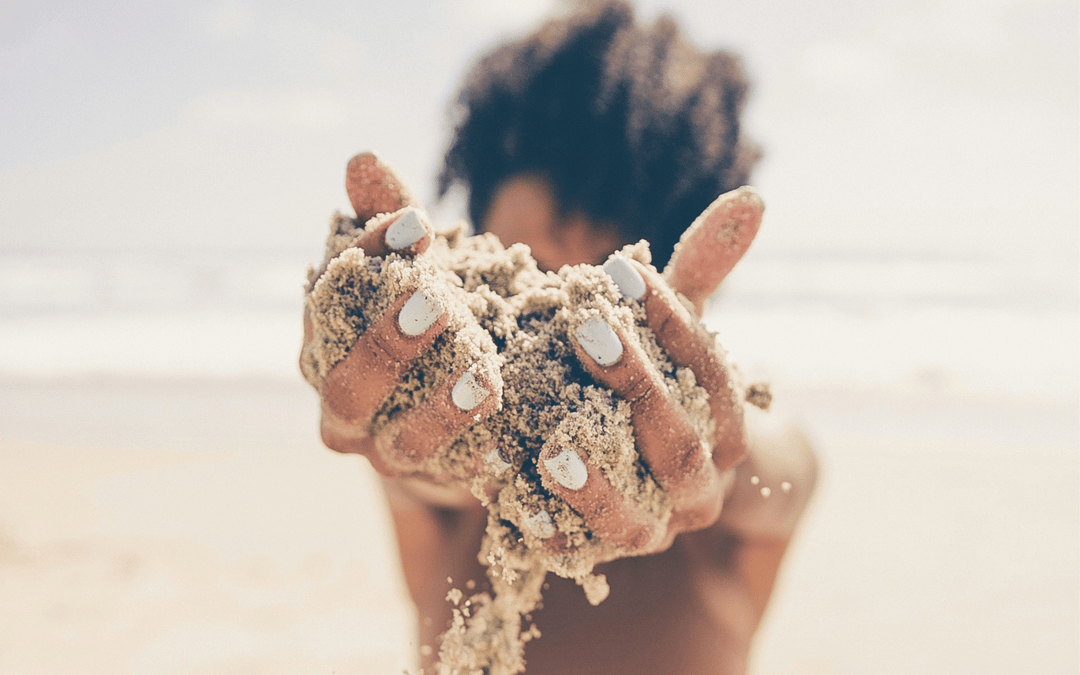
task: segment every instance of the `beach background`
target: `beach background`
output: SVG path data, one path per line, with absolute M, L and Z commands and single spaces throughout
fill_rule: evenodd
M 478 50 L 530 28 L 557 5 L 547 0 L 232 2 L 14 2 L 0 6 L 0 674 L 215 674 L 400 673 L 411 666 L 412 621 L 375 477 L 361 459 L 335 455 L 318 442 L 316 398 L 296 373 L 304 267 L 319 258 L 329 215 L 347 208 L 342 169 L 353 152 L 375 148 L 428 200 L 446 133 L 447 102 Z M 821 450 L 822 482 L 787 562 L 756 648 L 754 674 L 1080 673 L 1080 463 L 1080 139 L 1080 19 L 1076 2 L 1041 0 L 732 3 L 640 2 L 643 17 L 670 7 L 700 45 L 738 49 L 756 83 L 747 124 L 767 153 L 754 182 L 768 204 L 761 236 L 710 307 L 707 319 L 747 372 L 772 379 L 777 406 L 803 420 Z M 462 212 L 453 199 L 432 211 L 445 223 Z

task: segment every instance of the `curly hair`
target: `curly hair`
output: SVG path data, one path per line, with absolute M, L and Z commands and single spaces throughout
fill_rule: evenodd
M 655 265 L 662 268 L 683 231 L 719 194 L 748 183 L 751 168 L 761 153 L 740 134 L 740 118 L 749 86 L 738 57 L 724 50 L 704 54 L 683 37 L 671 16 L 664 16 L 648 27 L 637 25 L 629 3 L 619 0 L 584 4 L 574 13 L 548 21 L 528 37 L 501 45 L 482 57 L 467 76 L 457 99 L 455 129 L 438 178 L 438 194 L 442 198 L 456 182 L 467 187 L 469 217 L 479 227 L 501 182 L 515 176 L 534 173 L 549 181 L 561 216 L 580 213 L 596 224 L 613 224 L 626 241 L 649 240 Z

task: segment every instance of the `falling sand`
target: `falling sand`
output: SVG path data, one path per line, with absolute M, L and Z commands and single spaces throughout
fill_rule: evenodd
M 488 509 L 488 522 L 479 557 L 487 567 L 491 590 L 468 595 L 456 588 L 447 597 L 454 606 L 452 624 L 440 641 L 439 675 L 509 675 L 523 671 L 524 643 L 540 635 L 534 625 L 522 626 L 540 603 L 543 581 L 548 572 L 576 580 L 592 604 L 602 603 L 609 591 L 605 578 L 592 572 L 595 564 L 629 554 L 593 535 L 579 515 L 554 493 L 537 464 L 546 444 L 578 448 L 635 507 L 654 516 L 663 531 L 672 507 L 635 450 L 630 407 L 596 382 L 580 364 L 570 337 L 589 318 L 600 317 L 650 356 L 671 395 L 704 439 L 712 436 L 707 392 L 697 385 L 692 371 L 672 365 L 647 326 L 641 303 L 624 298 L 610 276 L 600 267 L 589 265 L 564 266 L 558 273 L 540 271 L 524 244 L 504 248 L 493 235 L 467 236 L 463 227 L 436 235 L 428 251 L 412 259 L 398 255 L 368 256 L 352 245 L 364 231 L 357 222 L 339 215 L 333 219 L 324 264 L 311 272 L 307 300 L 314 334 L 303 355 L 305 373 L 315 387 L 357 339 L 399 296 L 423 290 L 434 295 L 449 314 L 449 326 L 414 364 L 370 423 L 373 436 L 392 435 L 397 416 L 419 404 L 451 374 L 469 369 L 501 397 L 501 406 L 450 443 L 422 460 L 415 475 L 441 477 L 445 483 L 466 486 Z M 649 248 L 644 242 L 624 248 L 619 254 L 649 265 Z M 383 215 L 369 220 L 368 229 L 400 214 Z M 572 474 L 572 465 L 552 468 Z

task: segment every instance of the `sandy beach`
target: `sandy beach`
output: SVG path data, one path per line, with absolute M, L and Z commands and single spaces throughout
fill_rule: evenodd
M 114 379 L 13 379 L 0 382 L 0 662 L 3 673 L 51 674 L 400 673 L 411 666 L 413 616 L 397 571 L 396 554 L 375 477 L 361 459 L 328 452 L 317 440 L 315 397 L 298 378 Z M 791 554 L 757 647 L 754 672 L 760 675 L 843 675 L 909 673 L 1074 673 L 1078 662 L 1078 467 L 1076 445 L 960 440 L 946 420 L 981 415 L 991 427 L 1004 413 L 1046 427 L 1033 411 L 1006 401 L 979 404 L 882 393 L 791 390 L 787 397 L 810 421 L 821 449 L 824 471 L 820 490 Z
M 0 495 L 3 608 L 0 612 L 0 670 L 6 673 L 400 673 L 408 664 L 412 616 L 398 578 L 383 506 L 370 473 L 355 457 L 341 457 L 321 447 L 315 434 L 315 400 L 305 384 L 268 381 L 127 381 L 14 383 L 5 388 L 4 404 L 19 420 L 17 429 L 5 418 L 0 464 L 5 486 Z M 65 410 L 65 420 L 48 419 L 47 411 Z
M 342 177 L 349 156 L 371 148 L 390 161 L 430 208 L 461 75 L 480 51 L 533 26 L 559 4 L 554 0 L 365 3 L 330 1 L 313 3 L 17 3 L 0 6 L 0 92 L 0 170 L 0 675 L 400 675 L 413 669 L 415 613 L 407 600 L 378 479 L 362 458 L 336 455 L 319 442 L 317 398 L 297 373 L 304 270 L 321 258 L 330 213 L 350 208 Z M 802 420 L 820 451 L 821 479 L 758 636 L 750 675 L 1080 675 L 1080 126 L 1079 5 L 1074 1 L 729 4 L 703 0 L 637 0 L 650 18 L 670 9 L 701 45 L 741 52 L 754 82 L 745 128 L 765 154 L 751 182 L 768 204 L 761 234 L 721 288 L 706 321 L 749 376 L 772 381 L 777 408 Z M 432 215 L 441 227 L 462 217 L 467 197 L 453 194 Z

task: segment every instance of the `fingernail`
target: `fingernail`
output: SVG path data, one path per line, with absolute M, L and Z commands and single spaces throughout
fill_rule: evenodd
M 390 249 L 399 250 L 409 247 L 421 239 L 426 233 L 418 211 L 414 209 L 410 209 L 389 226 L 385 232 L 385 242 Z
M 640 274 L 628 260 L 620 256 L 612 256 L 603 266 L 604 271 L 610 276 L 624 296 L 633 300 L 639 300 L 644 296 L 646 289 L 644 281 Z
M 564 448 L 558 454 L 553 457 L 543 460 L 544 465 L 552 476 L 558 483 L 571 490 L 579 490 L 586 484 L 588 473 L 585 464 L 576 452 L 568 448 Z
M 513 466 L 504 458 L 502 453 L 497 448 L 489 451 L 484 458 L 485 464 L 494 475 L 498 476 L 503 474 Z
M 424 289 L 413 294 L 403 306 L 398 317 L 399 326 L 404 333 L 409 336 L 417 336 L 422 334 L 435 323 L 438 318 L 443 314 L 444 308 L 437 298 Z
M 463 374 L 452 389 L 452 399 L 455 405 L 461 409 L 467 411 L 472 410 L 483 402 L 491 393 L 476 379 L 471 370 Z
M 589 356 L 600 366 L 608 366 L 617 362 L 621 356 L 623 348 L 618 336 L 608 323 L 594 315 L 575 329 L 575 335 L 579 343 Z
M 539 539 L 548 539 L 555 535 L 556 528 L 549 513 L 544 510 L 540 510 L 528 516 L 523 520 L 522 525 L 532 534 Z

